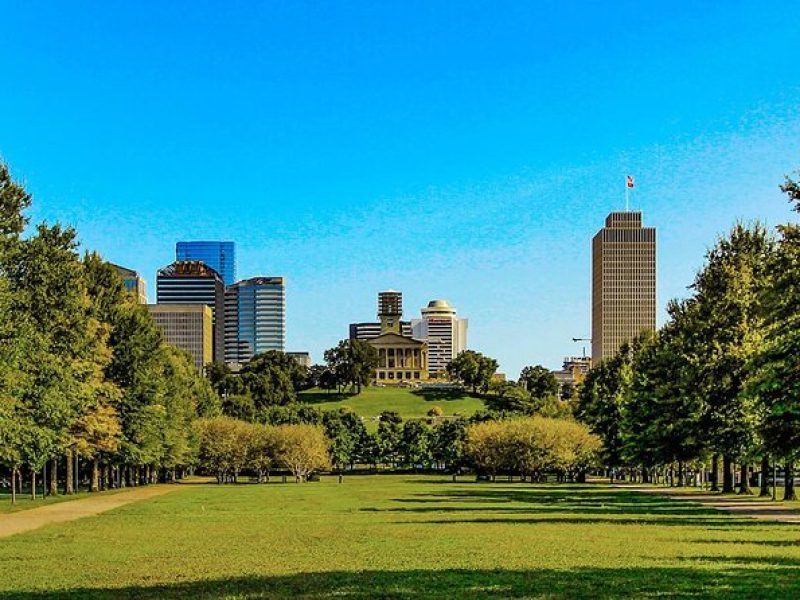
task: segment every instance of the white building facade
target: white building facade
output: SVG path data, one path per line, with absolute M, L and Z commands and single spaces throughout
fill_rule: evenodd
M 458 317 L 455 309 L 445 300 L 431 300 L 427 307 L 421 309 L 422 318 L 411 320 L 412 337 L 418 340 L 428 342 L 428 372 L 431 377 L 435 377 L 445 372 L 447 364 L 461 352 L 467 349 L 467 340 L 468 320 Z

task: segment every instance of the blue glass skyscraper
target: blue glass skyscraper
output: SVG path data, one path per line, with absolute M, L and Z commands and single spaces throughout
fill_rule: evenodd
M 176 243 L 176 261 L 201 261 L 219 273 L 226 287 L 232 285 L 236 280 L 235 242 L 230 241 L 181 241 Z
M 255 277 L 229 286 L 225 292 L 225 362 L 245 364 L 256 355 L 269 350 L 285 351 L 286 324 L 285 319 L 285 279 L 281 277 Z

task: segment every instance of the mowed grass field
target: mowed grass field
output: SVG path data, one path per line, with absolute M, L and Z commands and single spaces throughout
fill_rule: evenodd
M 483 400 L 465 393 L 441 391 L 419 391 L 406 388 L 391 388 L 366 387 L 359 395 L 339 395 L 316 389 L 300 393 L 297 398 L 302 402 L 310 403 L 323 410 L 337 410 L 345 405 L 369 422 L 373 422 L 378 415 L 386 410 L 397 411 L 405 420 L 425 417 L 432 406 L 439 406 L 445 415 L 451 416 L 458 415 L 468 417 L 485 407 Z
M 635 598 L 800 598 L 800 527 L 739 518 L 694 505 L 598 484 L 576 485 L 452 482 L 446 476 L 349 476 L 341 486 L 330 476 L 318 483 L 220 486 L 213 484 L 184 484 L 173 493 L 78 521 L 54 525 L 0 541 L 0 599 L 81 598 L 314 598 Z

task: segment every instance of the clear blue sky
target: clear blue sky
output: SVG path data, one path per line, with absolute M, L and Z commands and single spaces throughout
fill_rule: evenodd
M 145 274 L 152 299 L 156 269 L 171 262 L 178 239 L 231 239 L 237 242 L 239 276 L 283 275 L 288 278 L 288 350 L 311 350 L 314 360 L 347 334 L 348 322 L 374 319 L 377 290 L 402 289 L 408 318 L 432 298 L 448 298 L 470 322 L 470 346 L 498 358 L 504 371 L 515 377 L 525 363 L 558 367 L 562 356 L 582 350 L 569 339 L 589 332 L 589 241 L 609 210 L 622 208 L 624 175 L 636 176 L 634 204 L 658 230 L 660 320 L 668 298 L 684 295 L 708 245 L 738 219 L 762 219 L 773 225 L 791 217 L 778 188 L 784 174 L 800 168 L 800 2 L 362 2 L 150 2 L 64 3 L 0 2 L 0 155 L 36 196 L 32 219 L 75 224 L 85 246 Z

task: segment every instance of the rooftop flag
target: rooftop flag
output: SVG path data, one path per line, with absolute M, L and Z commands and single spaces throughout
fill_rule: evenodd
M 628 175 L 627 177 L 626 175 L 626 184 L 627 188 L 634 188 L 634 179 L 632 176 Z

